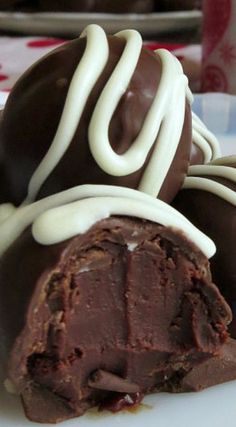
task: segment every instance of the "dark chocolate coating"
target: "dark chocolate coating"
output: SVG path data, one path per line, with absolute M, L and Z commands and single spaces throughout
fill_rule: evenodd
M 195 225 L 206 234 L 215 242 L 217 249 L 215 256 L 211 260 L 211 269 L 214 281 L 217 285 L 231 307 L 234 315 L 236 315 L 236 266 L 235 259 L 236 237 L 236 206 L 213 194 L 202 190 L 192 189 L 183 189 L 178 194 L 172 205 L 181 212 Z M 229 180 L 223 179 L 218 177 L 208 176 L 207 178 L 218 182 L 235 191 L 236 191 L 236 184 Z M 236 319 L 234 319 L 230 328 L 233 337 L 236 337 Z M 236 167 L 236 164 L 231 166 Z
M 28 228 L 0 259 L 0 339 L 2 366 L 8 365 L 8 375 L 21 395 L 27 416 L 34 421 L 45 422 L 55 422 L 82 414 L 87 409 L 98 404 L 115 410 L 125 406 L 124 394 L 127 386 L 138 386 L 140 391 L 131 396 L 136 403 L 146 393 L 163 390 L 185 390 L 180 383 L 194 366 L 218 354 L 222 345 L 227 339 L 227 325 L 231 319 L 230 310 L 216 286 L 211 282 L 208 261 L 202 253 L 180 233 L 172 229 L 141 220 L 114 217 L 99 222 L 86 233 L 59 244 L 50 246 L 39 245 L 33 239 Z M 93 387 L 94 376 L 100 369 L 107 374 L 100 376 L 100 389 Z M 130 252 L 128 248 L 130 243 L 138 245 Z M 115 376 L 113 382 L 109 372 Z
M 200 165 L 205 163 L 205 159 L 204 154 L 202 151 L 196 144 L 192 143 L 190 155 L 190 165 Z
M 52 10 L 55 11 L 67 11 L 86 12 L 121 13 L 144 13 L 153 11 L 154 7 L 153 0 L 121 0 L 117 1 L 111 0 L 39 0 L 39 6 L 44 10 L 48 11 Z
M 85 39 L 77 39 L 59 48 L 42 59 L 26 72 L 15 86 L 9 97 L 4 111 L 0 129 L 0 139 L 3 146 L 5 164 L 8 176 L 8 181 L 11 192 L 11 200 L 18 205 L 25 197 L 29 180 L 40 161 L 46 153 L 51 143 L 57 128 L 67 94 L 69 83 L 84 51 L 85 45 Z M 124 47 L 124 41 L 113 36 L 109 38 L 110 53 L 108 62 L 89 98 L 78 128 L 70 146 L 63 158 L 44 184 L 39 194 L 39 198 L 85 183 L 116 185 L 137 188 L 148 159 L 143 167 L 135 173 L 122 177 L 112 177 L 101 170 L 94 160 L 89 150 L 87 134 L 88 126 L 96 101 L 107 80 L 119 59 Z M 109 134 L 112 147 L 118 153 L 122 153 L 128 149 L 139 132 L 156 93 L 161 74 L 161 63 L 153 53 L 143 48 L 135 73 L 113 116 L 110 126 Z M 166 201 L 172 200 L 181 186 L 187 169 L 191 142 L 191 117 L 190 108 L 187 104 L 183 131 L 176 154 L 160 193 L 159 197 Z

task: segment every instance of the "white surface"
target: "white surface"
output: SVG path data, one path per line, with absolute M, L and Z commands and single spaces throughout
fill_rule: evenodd
M 92 23 L 101 25 L 105 31 L 112 33 L 129 28 L 135 29 L 146 35 L 157 35 L 157 34 L 195 28 L 199 26 L 201 22 L 202 15 L 200 11 L 184 11 L 182 12 L 154 13 L 148 14 L 109 14 L 87 13 L 22 13 L 0 12 L 0 30 L 19 32 L 27 34 L 54 35 L 52 34 L 68 35 L 78 35 L 87 25 Z
M 116 414 L 111 414 L 107 412 L 99 413 L 92 411 L 82 417 L 61 423 L 59 426 L 66 427 L 145 427 L 235 427 L 236 423 L 236 382 L 230 382 L 230 383 L 214 387 L 198 393 L 193 393 L 173 395 L 165 393 L 148 396 L 144 401 L 145 405 L 141 407 L 137 413 L 124 412 Z M 8 395 L 0 389 L 0 427 L 27 427 L 39 425 L 26 420 L 18 397 L 12 395 Z M 52 424 L 43 424 L 48 427 Z
M 64 422 L 58 425 L 65 427 L 131 427 L 175 427 L 236 427 L 236 381 L 214 387 L 199 393 L 192 393 L 175 395 L 167 394 L 159 394 L 148 396 L 143 402 L 148 405 L 143 407 L 136 413 L 123 412 L 115 415 L 106 412 L 99 414 L 92 412 L 82 417 Z M 194 106 L 195 112 L 201 116 L 213 130 L 217 130 L 223 152 L 224 155 L 236 153 L 236 97 L 219 94 L 196 95 Z M 18 397 L 7 394 L 0 386 L 0 427 L 29 427 L 35 425 L 40 425 L 28 421 L 25 417 Z M 49 423 L 44 426 L 51 426 Z M 0 94 L 0 104 L 2 99 Z

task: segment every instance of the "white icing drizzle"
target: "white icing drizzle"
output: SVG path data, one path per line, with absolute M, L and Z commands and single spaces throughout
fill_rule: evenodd
M 87 35 L 86 46 L 84 54 L 80 61 L 71 81 L 61 118 L 58 128 L 51 145 L 45 156 L 35 171 L 29 183 L 27 201 L 33 201 L 44 182 L 56 166 L 66 151 L 73 137 L 81 117 L 85 105 L 90 93 L 106 64 L 109 53 L 106 35 L 102 29 L 96 25 L 89 25 L 81 36 Z
M 236 184 L 236 169 L 232 167 L 227 166 L 210 164 L 211 165 L 204 165 L 190 166 L 188 173 L 188 177 L 184 180 L 183 188 L 188 189 L 196 189 L 206 191 L 212 193 L 230 203 L 234 206 L 236 206 L 236 192 L 224 185 L 211 179 L 202 177 L 203 176 L 212 176 L 224 178 Z M 223 162 L 222 158 L 220 162 Z
M 123 155 L 118 155 L 112 150 L 108 136 L 109 125 L 113 114 L 122 96 L 125 92 L 134 73 L 140 54 L 142 46 L 141 36 L 134 30 L 119 31 L 115 36 L 126 40 L 126 44 L 120 59 L 97 101 L 89 126 L 88 134 L 90 149 L 96 162 L 105 172 L 114 176 L 122 176 L 130 174 L 140 169 L 143 165 L 152 146 L 156 144 L 152 157 L 139 185 L 140 190 L 156 197 L 159 192 L 176 152 L 184 124 L 186 98 L 192 103 L 192 95 L 188 87 L 188 81 L 178 60 L 170 53 L 162 49 L 155 51 L 156 55 L 160 57 L 162 64 L 162 74 L 157 93 L 139 134 L 128 150 Z M 104 31 L 98 25 L 89 25 L 82 35 L 88 36 L 85 52 L 75 72 L 71 82 L 60 122 L 54 139 L 48 151 L 31 178 L 28 191 L 27 202 L 34 200 L 41 186 L 56 166 L 69 146 L 77 127 L 87 99 L 98 78 L 106 65 L 109 53 L 108 42 Z
M 14 205 L 10 203 L 5 203 L 0 205 L 0 224 L 1 224 L 6 220 L 14 213 L 16 209 Z
M 236 165 L 236 155 L 229 155 L 231 156 L 227 156 L 215 159 L 209 163 L 212 165 L 220 165 L 231 166 Z
M 81 233 L 85 232 L 99 220 L 110 217 L 112 215 L 123 215 L 146 219 L 184 232 L 187 237 L 199 247 L 206 256 L 210 257 L 214 255 L 215 251 L 215 245 L 210 239 L 188 221 L 185 217 L 170 206 L 163 202 L 139 191 L 123 187 L 94 185 L 82 185 L 48 197 L 31 204 L 18 208 L 13 215 L 0 225 L 0 254 L 2 254 L 29 225 L 33 224 L 32 233 L 37 242 L 46 245 L 57 243 Z
M 204 163 L 207 163 L 221 156 L 221 151 L 220 146 L 218 140 L 214 134 L 208 130 L 204 124 L 196 114 L 192 112 L 193 139 L 193 143 L 198 146 L 198 147 L 202 152 L 204 156 Z

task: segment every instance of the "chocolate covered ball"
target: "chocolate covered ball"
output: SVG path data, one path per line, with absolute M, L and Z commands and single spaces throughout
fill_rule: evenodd
M 0 137 L 3 147 L 8 182 L 11 189 L 11 201 L 19 205 L 25 198 L 30 179 L 49 149 L 58 128 L 72 78 L 86 51 L 86 38 L 82 37 L 65 44 L 46 56 L 30 68 L 19 80 L 11 92 L 4 111 L 0 129 Z M 181 129 L 177 140 L 175 153 L 167 171 L 163 173 L 163 164 L 173 147 L 169 146 L 173 133 L 170 129 L 179 122 L 179 111 L 181 107 L 177 107 L 174 100 L 171 115 L 165 117 L 165 126 L 160 126 L 158 133 L 169 132 L 168 137 L 164 138 L 164 152 L 162 151 L 163 161 L 156 163 L 152 157 L 158 153 L 159 141 L 155 144 L 155 148 L 151 147 L 142 161 L 142 165 L 133 172 L 115 174 L 111 165 L 109 173 L 103 170 L 94 159 L 89 146 L 89 133 L 91 129 L 91 118 L 109 79 L 113 75 L 127 45 L 123 36 L 109 36 L 108 41 L 108 58 L 87 99 L 77 126 L 68 148 L 41 187 L 36 198 L 40 198 L 82 184 L 106 184 L 138 188 L 148 165 L 152 160 L 152 173 L 163 175 L 162 182 L 158 197 L 166 201 L 172 200 L 181 186 L 187 170 L 191 141 L 191 114 L 189 104 L 184 94 L 182 105 L 183 112 Z M 169 78 L 169 82 L 166 86 L 162 80 L 164 73 L 162 63 L 159 55 L 142 48 L 133 74 L 126 88 L 122 89 L 122 94 L 112 115 L 107 132 L 111 148 L 118 155 L 124 154 L 134 143 L 135 138 L 139 137 L 158 90 L 162 82 L 161 92 L 158 101 L 157 108 L 163 108 L 162 103 L 166 93 L 173 94 L 169 86 L 175 78 L 185 79 L 176 60 L 168 53 L 168 61 L 172 63 Z M 145 131 L 148 135 L 156 119 L 156 113 Z M 96 60 L 88 67 L 87 74 L 97 69 Z M 95 136 L 99 146 L 100 132 L 104 133 L 102 126 Z M 130 163 L 134 162 L 133 157 L 142 155 L 135 150 L 134 156 L 130 156 Z M 131 31 L 131 37 L 137 37 L 137 33 Z M 172 97 L 165 107 L 172 105 Z M 176 74 L 172 65 L 178 69 Z M 176 96 L 177 103 L 181 95 Z M 106 152 L 102 156 L 106 161 Z M 116 82 L 114 90 L 120 83 Z M 148 137 L 144 136 L 143 144 Z M 109 98 L 113 99 L 113 91 Z M 103 115 L 103 107 L 99 110 Z
M 185 181 L 184 189 L 179 192 L 172 205 L 185 215 L 190 221 L 211 238 L 215 242 L 217 249 L 215 256 L 211 259 L 211 268 L 213 279 L 228 302 L 232 309 L 234 316 L 236 315 L 236 266 L 235 259 L 236 237 L 236 157 L 232 156 L 216 160 L 209 165 L 189 168 L 191 175 Z M 232 335 L 236 338 L 236 320 L 235 317 L 230 327 Z

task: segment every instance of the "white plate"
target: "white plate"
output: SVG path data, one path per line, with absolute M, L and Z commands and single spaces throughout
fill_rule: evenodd
M 22 13 L 0 12 L 0 30 L 5 31 L 11 31 L 29 34 L 51 35 L 58 34 L 66 36 L 78 35 L 84 27 L 91 23 L 95 23 L 101 25 L 107 32 L 112 33 L 123 29 L 130 28 L 136 29 L 147 36 L 154 36 L 163 33 L 198 28 L 202 19 L 202 13 L 199 11 L 187 11 L 185 12 L 151 13 L 152 14 L 121 14 L 75 13 Z
M 136 413 L 123 412 L 116 414 L 112 414 L 107 412 L 99 413 L 93 411 L 79 418 L 70 420 L 58 425 L 62 427 L 131 427 L 167 427 L 235 427 L 236 423 L 236 381 L 219 386 L 213 387 L 207 390 L 197 393 L 193 393 L 173 395 L 165 393 L 148 396 L 144 401 L 145 405 L 141 406 L 140 410 Z M 0 389 L 0 427 L 27 427 L 39 425 L 31 422 L 25 418 L 19 399 L 11 395 L 7 395 L 4 391 Z M 45 427 L 50 427 L 52 424 L 45 424 Z
M 82 417 L 64 422 L 58 425 L 65 427 L 129 427 L 132 425 L 134 427 L 236 427 L 236 380 L 225 384 L 213 387 L 198 393 L 178 394 L 170 394 L 164 393 L 151 395 L 145 398 L 142 407 L 135 413 L 123 412 L 114 415 L 106 412 L 97 414 L 94 410 Z M 236 97 L 223 94 L 207 94 L 203 95 L 197 95 L 193 106 L 196 113 L 202 118 L 219 137 L 223 154 L 236 154 Z M 7 394 L 1 385 L 0 388 L 0 427 L 27 427 L 39 425 L 28 421 L 25 417 L 18 397 Z M 0 94 L 0 102 L 5 102 L 5 96 L 1 100 L 1 92 Z M 45 427 L 51 427 L 51 424 L 46 424 Z

